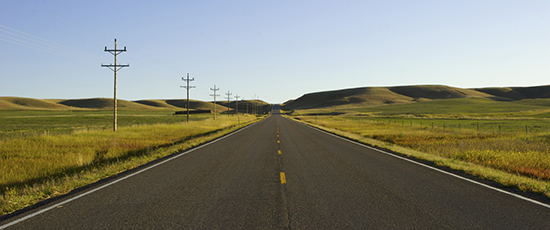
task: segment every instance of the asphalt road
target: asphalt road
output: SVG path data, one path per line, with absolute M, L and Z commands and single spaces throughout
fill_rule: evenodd
M 217 141 L 177 156 L 152 167 L 96 186 L 11 218 L 0 224 L 7 229 L 550 229 L 550 208 L 531 202 L 374 150 L 347 141 L 284 118 L 275 111 L 271 117 Z

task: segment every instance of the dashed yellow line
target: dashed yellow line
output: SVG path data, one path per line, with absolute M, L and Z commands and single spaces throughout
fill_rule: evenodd
M 282 154 L 281 150 L 278 150 L 278 154 L 281 155 Z
M 277 140 L 277 143 L 280 143 L 280 140 Z
M 281 185 L 282 184 L 286 184 L 286 177 L 284 172 L 280 172 Z

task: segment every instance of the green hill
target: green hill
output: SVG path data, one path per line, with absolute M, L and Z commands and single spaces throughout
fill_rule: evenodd
M 470 89 L 464 89 L 446 86 L 440 85 L 420 85 L 416 86 L 405 86 L 393 87 L 389 88 L 390 91 L 406 96 L 411 97 L 417 99 L 421 98 L 432 99 L 440 99 L 463 98 L 487 98 L 492 97 L 492 95 L 474 90 Z
M 134 102 L 141 104 L 158 108 L 179 109 L 176 107 L 167 103 L 166 104 L 166 100 L 139 100 Z
M 214 110 L 214 106 L 212 102 L 207 102 L 195 100 L 189 100 L 189 105 L 190 109 L 197 110 Z M 168 100 L 164 101 L 169 105 L 174 107 L 178 109 L 182 109 L 187 108 L 187 100 L 185 99 L 175 99 L 171 100 Z M 227 108 L 221 105 L 217 104 L 216 105 L 216 111 L 220 111 L 227 110 Z
M 0 97 L 0 110 L 69 110 L 70 107 L 46 100 L 34 99 L 30 98 L 14 97 Z
M 405 104 L 435 100 L 446 99 L 475 98 L 482 98 L 500 101 L 514 101 L 527 99 L 550 98 L 550 86 L 520 87 L 512 87 L 490 88 L 466 89 L 440 85 L 416 85 L 414 86 L 378 87 L 365 87 L 312 93 L 306 94 L 296 100 L 291 100 L 284 104 L 283 109 L 288 110 L 336 107 L 340 108 L 347 107 L 368 107 L 392 104 Z
M 291 101 L 284 105 L 284 109 L 298 109 L 321 108 L 336 106 L 352 106 L 356 107 L 373 106 L 388 104 L 401 104 L 412 103 L 420 101 L 427 101 L 435 99 L 466 98 L 488 98 L 493 96 L 488 94 L 474 90 L 468 89 L 463 89 L 446 86 L 436 85 L 423 85 L 419 86 L 380 87 L 366 87 L 314 93 L 307 94 L 295 100 Z
M 46 110 L 112 110 L 114 105 L 113 103 L 113 99 L 107 98 L 70 99 L 69 100 L 59 99 L 38 99 L 15 97 L 0 97 L 0 111 Z M 186 100 L 161 100 L 141 100 L 135 101 L 117 100 L 117 104 L 118 110 L 169 110 L 174 111 L 186 108 Z M 190 100 L 190 109 L 195 110 L 212 110 L 214 105 L 210 102 L 206 102 L 194 100 Z M 227 111 L 226 107 L 216 103 L 216 111 Z
M 114 105 L 113 99 L 103 98 L 91 98 L 89 99 L 77 99 L 60 101 L 59 103 L 64 105 L 84 109 L 97 109 L 101 110 L 108 109 L 112 109 Z M 134 102 L 123 100 L 117 100 L 117 108 L 120 110 L 148 110 L 155 109 L 155 107 L 149 106 Z
M 322 92 L 307 94 L 284 105 L 285 109 L 291 108 L 294 109 L 320 108 L 343 105 L 356 104 L 358 105 L 367 104 L 371 105 L 389 103 L 405 103 L 413 100 L 412 98 L 397 94 L 390 91 L 386 88 L 378 87 L 369 87 L 365 88 L 358 88 L 341 90 Z
M 481 92 L 487 93 L 506 100 L 516 100 L 529 99 L 546 98 L 550 98 L 550 86 L 536 86 L 532 87 L 501 87 L 479 88 L 473 90 Z
M 260 114 L 267 113 L 271 110 L 270 104 L 260 100 L 245 100 L 243 101 L 239 101 L 238 104 L 239 112 L 242 113 L 248 112 L 249 113 L 258 113 Z M 219 101 L 216 103 L 224 106 L 224 110 L 220 111 L 223 113 L 233 113 L 235 112 L 236 102 L 234 101 L 226 102 L 228 101 Z

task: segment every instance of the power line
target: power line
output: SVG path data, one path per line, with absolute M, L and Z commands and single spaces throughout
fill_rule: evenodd
M 51 11 L 37 5 L 25 0 L 22 0 L 27 4 L 21 4 L 20 1 L 13 1 L 15 2 L 22 6 L 27 8 L 33 11 L 40 13 L 45 16 L 62 23 L 88 32 L 98 37 L 105 38 L 109 38 L 110 36 L 102 33 L 99 31 L 95 30 L 91 28 L 78 23 L 73 20 L 62 15 Z M 93 40 L 89 40 L 92 41 L 93 43 Z M 31 6 L 33 7 L 28 7 Z M 35 9 L 32 8 L 34 7 Z
M 92 55 L 89 53 L 69 47 L 26 33 L 9 27 L 4 25 L 0 25 L 0 37 L 5 37 L 0 39 L 1 40 L 33 49 L 42 51 L 58 55 L 76 57 L 82 59 L 82 54 L 85 54 L 87 56 L 100 56 L 98 55 Z
M 13 1 L 16 3 L 34 12 L 39 13 L 45 16 L 64 24 L 69 26 L 75 28 L 102 39 L 108 37 L 108 36 L 100 32 L 89 27 L 76 22 L 70 18 L 65 17 L 61 15 L 25 0 L 21 1 Z M 157 60 L 153 59 L 149 55 L 141 53 L 134 46 L 133 52 L 136 55 L 146 60 L 147 61 L 143 61 L 131 57 L 131 56 L 127 58 L 141 63 L 145 66 L 149 66 L 159 70 L 165 71 L 166 73 L 170 73 L 170 75 L 177 75 L 177 71 L 173 69 L 161 64 Z M 9 40 L 4 39 L 0 37 L 0 40 L 23 46 L 46 52 L 48 52 L 59 55 L 68 56 L 51 50 L 44 50 L 44 47 L 40 48 L 33 47 L 28 44 L 23 44 Z M 14 14 L 14 16 L 20 17 L 38 24 L 49 29 L 54 30 L 56 29 L 40 22 L 33 19 L 24 17 L 19 14 Z M 79 39 L 88 41 L 92 43 L 99 44 L 89 39 L 89 36 L 79 36 Z M 73 55 L 79 58 L 82 58 L 82 55 Z M 60 47 L 61 45 L 48 41 L 50 43 L 55 44 Z M 5 11 L 7 13 L 11 13 L 11 12 L 0 9 L 1 11 Z M 76 33 L 72 33 L 69 35 L 79 35 Z M 66 47 L 63 49 L 65 50 L 72 49 Z M 39 39 L 41 38 L 30 35 L 28 35 Z M 156 64 L 151 66 L 151 63 Z M 41 39 L 42 40 L 46 41 L 48 40 Z

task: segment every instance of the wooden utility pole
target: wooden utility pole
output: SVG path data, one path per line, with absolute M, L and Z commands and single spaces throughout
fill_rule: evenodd
M 238 125 L 240 125 L 240 119 L 238 115 L 238 101 L 239 97 L 237 93 L 235 97 L 236 107 L 236 113 L 238 120 Z
M 228 117 L 229 115 L 229 106 L 232 93 L 231 94 L 229 90 L 227 93 L 224 93 L 227 95 L 226 99 L 228 100 L 227 111 Z
M 114 94 L 113 125 L 113 131 L 117 132 L 117 71 L 123 68 L 124 67 L 129 67 L 129 63 L 125 65 L 117 64 L 117 55 L 123 52 L 127 52 L 126 48 L 125 46 L 123 50 L 118 50 L 117 47 L 117 41 L 118 40 L 114 39 L 114 46 L 115 46 L 114 50 L 108 50 L 106 46 L 104 52 L 108 52 L 114 55 L 114 64 L 104 65 L 102 63 L 101 67 L 107 67 L 113 71 L 114 73 Z
M 253 110 L 253 114 L 257 115 L 256 114 L 257 106 L 257 102 L 255 101 L 256 99 L 256 94 L 254 94 L 253 101 L 254 101 Z
M 220 89 L 218 87 L 217 89 L 215 84 L 213 89 L 212 87 L 211 90 L 215 91 L 214 92 L 214 94 L 211 94 L 209 95 L 214 97 L 214 101 L 213 105 L 214 109 L 213 112 L 214 110 L 214 121 L 216 118 L 216 96 L 220 96 L 221 95 L 217 95 L 216 92 L 216 91 Z
M 238 101 L 240 97 L 239 98 L 238 93 L 235 97 L 236 107 L 236 113 L 238 117 Z
M 247 102 L 246 107 L 246 113 L 249 114 L 249 108 L 248 110 L 249 106 L 248 108 L 249 100 L 246 100 L 246 104 Z M 244 100 L 244 99 L 243 98 L 243 100 Z
M 185 86 L 181 86 L 182 88 L 186 88 L 187 90 L 187 122 L 189 122 L 189 104 L 190 106 L 189 99 L 189 91 L 191 88 L 195 88 L 195 86 L 189 86 L 190 81 L 194 81 L 194 78 L 190 79 L 189 78 L 189 73 L 187 73 L 187 78 L 182 78 L 183 81 L 186 81 L 187 85 Z

